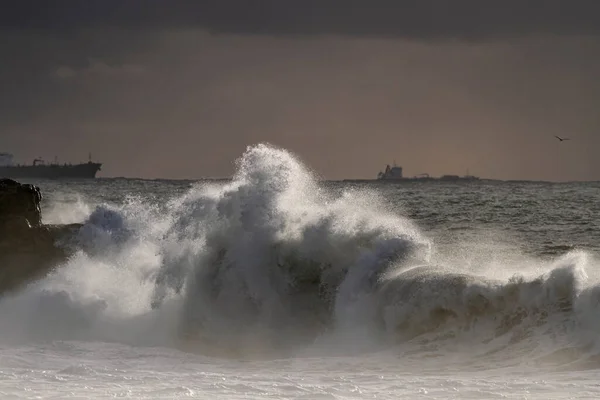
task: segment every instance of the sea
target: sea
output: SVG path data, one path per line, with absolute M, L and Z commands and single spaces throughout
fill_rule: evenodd
M 81 224 L 72 236 L 56 244 L 70 249 L 70 257 L 44 277 L 0 298 L 0 398 L 5 399 L 422 399 L 560 399 L 600 397 L 600 182 L 561 183 L 492 181 L 396 183 L 325 181 L 291 151 L 264 144 L 249 147 L 235 162 L 233 179 L 188 181 L 103 178 L 91 180 L 33 180 L 43 193 L 43 222 L 49 224 Z

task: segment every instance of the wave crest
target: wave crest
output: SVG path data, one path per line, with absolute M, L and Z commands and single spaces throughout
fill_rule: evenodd
M 385 343 L 442 343 L 470 332 L 469 343 L 486 344 L 504 339 L 513 344 L 559 337 L 569 344 L 593 343 L 600 328 L 595 321 L 600 295 L 596 280 L 587 276 L 592 260 L 587 253 L 571 252 L 552 263 L 541 263 L 544 269 L 532 277 L 531 270 L 507 279 L 494 278 L 490 273 L 473 273 L 458 265 L 430 265 L 432 244 L 411 221 L 392 212 L 374 192 L 350 189 L 334 194 L 318 182 L 314 175 L 286 150 L 263 144 L 250 147 L 237 162 L 237 171 L 231 182 L 219 185 L 197 184 L 183 196 L 164 204 L 151 205 L 141 199 L 130 198 L 122 205 L 101 205 L 91 212 L 78 234 L 78 253 L 53 275 L 0 304 L 0 317 L 14 321 L 15 310 L 36 320 L 36 332 L 47 321 L 42 315 L 72 314 L 61 326 L 77 328 L 79 337 L 140 341 L 151 337 L 198 351 L 231 356 L 277 352 L 289 353 L 314 343 L 318 338 L 359 331 L 362 339 Z M 32 324 L 22 323 L 20 333 Z M 54 307 L 39 307 L 46 302 Z

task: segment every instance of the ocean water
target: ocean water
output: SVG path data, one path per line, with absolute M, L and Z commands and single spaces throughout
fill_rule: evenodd
M 323 399 L 472 398 L 548 399 L 599 398 L 600 334 L 600 183 L 487 182 L 379 184 L 318 181 L 303 162 L 283 149 L 257 144 L 239 158 L 233 180 L 218 182 L 162 181 L 107 179 L 88 181 L 36 181 L 44 194 L 44 223 L 84 223 L 69 243 L 74 255 L 45 278 L 0 299 L 0 397 L 4 399 L 136 398 L 159 399 L 194 398 L 221 399 Z

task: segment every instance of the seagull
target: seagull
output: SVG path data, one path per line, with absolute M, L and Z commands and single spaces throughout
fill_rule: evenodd
M 570 138 L 562 138 L 558 136 L 555 136 L 555 138 L 557 138 L 560 142 L 561 140 L 561 142 L 566 140 L 570 140 Z

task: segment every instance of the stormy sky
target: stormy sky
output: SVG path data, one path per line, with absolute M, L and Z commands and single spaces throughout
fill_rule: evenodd
M 122 176 L 152 178 L 194 178 L 231 175 L 235 161 L 248 145 L 267 141 L 293 151 L 323 178 L 335 179 L 375 177 L 378 171 L 395 160 L 407 174 L 470 174 L 499 179 L 600 180 L 600 0 L 451 0 L 339 1 L 221 0 L 181 1 L 135 0 L 40 1 L 22 0 L 0 12 L 0 150 L 12 152 L 18 160 L 28 162 L 36 156 L 63 161 L 86 161 L 88 153 L 105 164 L 99 176 Z M 571 137 L 569 142 L 558 143 L 554 135 Z

